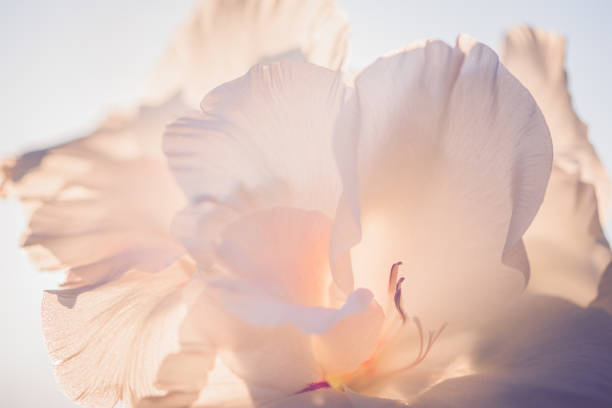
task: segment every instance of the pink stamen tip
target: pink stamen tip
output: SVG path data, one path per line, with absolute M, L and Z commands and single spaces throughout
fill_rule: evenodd
M 295 394 L 299 394 L 307 392 L 314 391 L 325 388 L 331 388 L 331 385 L 326 381 L 321 381 L 317 382 L 314 382 L 309 384 L 304 388 Z

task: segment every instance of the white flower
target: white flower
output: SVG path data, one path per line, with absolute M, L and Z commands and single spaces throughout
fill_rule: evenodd
M 347 391 L 346 398 L 360 400 L 360 395 L 391 396 L 408 401 L 443 374 L 437 371 L 451 364 L 445 351 L 436 368 L 415 369 L 434 351 L 434 342 L 461 343 L 466 331 L 490 318 L 510 298 L 522 292 L 529 270 L 521 239 L 543 198 L 552 158 L 547 126 L 530 94 L 505 69 L 491 50 L 462 36 L 455 49 L 434 41 L 377 61 L 358 76 L 353 87 L 345 85 L 338 73 L 306 64 L 287 61 L 254 67 L 249 73 L 210 92 L 201 104 L 203 112 L 176 121 L 165 131 L 164 148 L 171 167 L 191 204 L 177 216 L 173 228 L 198 265 L 200 272 L 188 285 L 200 291 L 183 325 L 185 351 L 168 358 L 169 371 L 188 364 L 194 354 L 227 366 L 248 387 L 248 399 L 258 406 L 283 397 L 299 398 L 299 404 L 322 393 L 321 387 Z M 163 364 L 160 375 L 170 396 L 191 391 L 195 406 L 215 406 L 235 392 L 207 392 L 205 368 L 187 382 L 173 380 Z M 400 391 L 391 388 L 401 377 L 408 385 Z
M 521 294 L 530 277 L 527 254 L 543 260 L 555 255 L 549 248 L 561 242 L 572 250 L 564 264 L 568 282 L 557 286 L 547 263 L 535 262 L 533 292 L 553 293 L 585 304 L 592 299 L 609 252 L 601 232 L 592 182 L 601 201 L 606 189 L 584 132 L 577 138 L 589 155 L 572 159 L 572 143 L 563 150 L 580 170 L 572 173 L 564 160 L 556 158 L 546 204 L 530 230 L 527 252 L 522 240 L 543 201 L 553 160 L 547 120 L 556 140 L 567 140 L 567 125 L 553 121 L 572 112 L 564 82 L 546 81 L 550 72 L 563 72 L 557 64 L 532 86 L 520 66 L 531 67 L 543 52 L 538 41 L 512 41 L 526 32 L 538 40 L 537 32 L 521 30 L 510 37 L 504 59 L 535 95 L 536 101 L 488 47 L 461 36 L 454 48 L 438 41 L 426 42 L 374 62 L 350 82 L 341 73 L 302 60 L 337 69 L 343 61 L 346 29 L 331 1 L 274 3 L 263 0 L 238 9 L 239 2 L 207 2 L 178 38 L 157 76 L 161 88 L 150 93 L 156 101 L 182 90 L 180 95 L 153 108 L 141 108 L 135 117 L 109 122 L 91 136 L 47 150 L 26 154 L 7 167 L 7 189 L 35 205 L 24 243 L 42 268 L 67 269 L 66 285 L 44 295 L 43 328 L 60 383 L 69 396 L 82 405 L 112 407 L 119 400 L 137 407 L 385 407 L 409 405 L 418 407 L 603 406 L 610 405 L 612 323 L 607 272 L 594 305 L 584 309 L 559 298 Z M 556 207 L 568 193 L 554 184 L 579 188 L 582 206 Z M 207 94 L 199 111 L 174 120 L 193 98 L 230 79 Z M 563 224 L 550 224 L 560 207 L 571 230 L 582 233 L 574 246 Z M 567 99 L 559 114 L 553 100 L 542 102 L 552 87 Z M 584 272 L 595 275 L 578 294 L 569 289 L 570 282 L 583 282 Z M 163 124 L 173 119 L 162 137 L 168 168 L 159 147 Z

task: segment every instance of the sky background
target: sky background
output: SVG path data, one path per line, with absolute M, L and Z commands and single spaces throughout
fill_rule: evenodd
M 148 76 L 176 27 L 189 16 L 196 0 L 119 0 L 93 1 L 71 0 L 0 0 L 0 87 L 2 94 L 0 101 L 0 157 L 71 138 L 93 129 L 110 111 L 133 106 L 144 91 Z M 526 23 L 564 34 L 568 40 L 567 68 L 576 111 L 589 126 L 591 139 L 608 169 L 612 168 L 612 127 L 610 97 L 612 93 L 612 1 L 551 1 L 515 0 L 497 4 L 488 0 L 473 1 L 339 0 L 340 4 L 352 22 L 348 67 L 358 70 L 378 57 L 418 39 L 437 38 L 453 43 L 457 33 L 467 33 L 497 49 L 505 28 Z M 0 206 L 0 271 L 2 278 L 0 289 L 0 362 L 0 391 L 2 406 L 60 408 L 74 406 L 59 390 L 55 384 L 40 332 L 40 292 L 55 278 L 35 271 L 17 244 L 25 226 L 22 209 L 13 201 L 1 201 Z

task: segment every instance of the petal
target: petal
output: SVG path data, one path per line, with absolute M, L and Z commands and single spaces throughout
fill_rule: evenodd
M 346 55 L 348 32 L 348 25 L 344 16 L 340 13 L 333 0 L 316 0 L 305 2 L 298 0 L 284 0 L 280 1 L 258 0 L 247 2 L 232 0 L 210 0 L 201 3 L 191 20 L 179 30 L 153 74 L 149 96 L 157 101 L 164 100 L 182 90 L 189 105 L 195 107 L 206 93 L 218 85 L 245 74 L 249 68 L 257 63 L 277 58 L 291 58 L 307 61 L 333 69 L 341 68 Z
M 197 357 L 196 362 L 190 361 L 194 354 L 184 353 L 178 353 L 171 357 L 180 360 L 182 364 L 175 366 L 176 370 L 169 371 L 167 366 L 160 368 L 159 375 L 173 381 L 175 386 L 170 388 L 167 394 L 160 396 L 149 396 L 139 401 L 135 406 L 139 408 L 161 408 L 208 407 L 245 407 L 253 405 L 249 390 L 244 381 L 228 368 L 221 358 L 217 358 L 214 362 L 214 369 L 210 369 L 208 361 L 198 366 L 203 360 Z M 202 372 L 206 378 L 205 383 L 200 383 L 197 388 L 189 388 L 194 385 L 198 385 L 198 381 L 193 381 L 193 376 L 202 379 Z
M 388 408 L 407 407 L 403 402 L 394 400 L 378 398 L 361 395 L 357 393 L 347 390 L 346 394 L 351 403 L 353 408 Z
M 378 313 L 379 307 L 374 303 L 373 295 L 369 290 L 361 288 L 351 293 L 342 307 L 338 309 L 297 305 L 289 303 L 256 290 L 253 286 L 243 281 L 220 278 L 208 280 L 208 296 L 213 296 L 225 309 L 246 322 L 256 326 L 271 327 L 278 327 L 289 324 L 296 327 L 306 333 L 315 334 L 325 334 L 345 319 L 357 315 L 369 316 L 373 321 L 384 318 L 382 310 Z
M 191 281 L 188 287 L 201 287 L 181 326 L 180 335 L 180 352 L 172 358 L 186 367 L 192 355 L 199 355 L 205 358 L 216 358 L 215 369 L 211 371 L 208 364 L 196 368 L 191 376 L 186 376 L 177 370 L 173 370 L 171 365 L 162 366 L 158 374 L 158 381 L 171 386 L 164 388 L 169 392 L 169 397 L 176 398 L 177 391 L 181 394 L 193 394 L 196 390 L 200 395 L 200 400 L 206 394 L 206 403 L 218 403 L 220 407 L 236 398 L 236 393 L 223 393 L 223 384 L 227 382 L 214 377 L 216 369 L 225 366 L 239 381 L 229 380 L 222 375 L 228 382 L 228 387 L 236 387 L 247 390 L 249 399 L 263 401 L 296 393 L 310 383 L 317 381 L 321 376 L 312 354 L 309 336 L 294 325 L 274 324 L 258 325 L 234 312 L 244 313 L 251 317 L 255 314 L 250 310 L 241 311 L 240 296 L 227 294 L 223 290 L 211 288 L 208 284 L 202 285 L 202 278 Z M 254 297 L 247 302 L 249 307 L 257 307 Z M 234 304 L 235 309 L 227 310 L 228 303 Z
M 531 292 L 559 296 L 584 306 L 595 298 L 599 281 L 606 267 L 612 260 L 612 255 L 598 218 L 597 203 L 593 186 L 582 181 L 577 173 L 568 173 L 554 165 L 543 205 L 525 235 L 525 242 L 529 256 L 532 273 L 528 288 Z
M 250 285 L 241 282 L 216 280 L 206 282 L 198 299 L 191 308 L 181 327 L 181 352 L 171 358 L 187 367 L 192 365 L 188 359 L 195 355 L 202 361 L 201 351 L 214 350 L 220 362 L 228 368 L 248 389 L 250 399 L 262 404 L 298 393 L 310 384 L 324 380 L 325 375 L 353 370 L 373 353 L 384 317 L 381 309 L 366 290 L 359 290 L 352 294 L 341 309 L 332 309 L 291 305 L 263 294 L 254 292 Z M 222 406 L 232 400 L 233 393 L 224 395 L 210 383 L 211 372 L 203 364 L 188 376 L 173 369 L 174 365 L 166 365 L 159 371 L 158 380 L 164 378 L 169 398 L 187 398 L 186 394 L 193 394 L 193 390 L 201 387 L 200 400 L 214 406 L 213 401 Z M 202 400 L 202 395 L 208 395 L 209 401 Z
M 330 389 L 321 389 L 319 390 L 293 395 L 286 398 L 261 404 L 254 405 L 255 407 L 260 408 L 317 408 L 321 407 L 342 408 L 352 408 L 352 405 L 346 395 L 342 392 Z
M 477 350 L 474 362 L 477 374 L 447 380 L 434 387 L 411 404 L 415 407 L 540 407 L 544 406 L 567 407 L 606 407 L 612 404 L 610 385 L 612 381 L 612 318 L 604 311 L 592 308 L 583 309 L 559 299 L 542 297 L 527 297 L 486 331 Z
M 169 227 L 175 212 L 186 203 L 166 165 L 161 150 L 161 135 L 164 123 L 176 116 L 183 106 L 175 100 L 155 108 L 141 108 L 136 115 L 111 119 L 91 135 L 49 149 L 28 153 L 16 159 L 11 167 L 5 168 L 9 179 L 5 188 L 25 203 L 34 207 L 23 243 L 38 266 L 43 269 L 56 269 L 71 268 L 66 284 L 72 286 L 104 283 L 131 268 L 152 271 L 163 269 L 183 253 L 183 248 L 171 237 Z
M 312 306 L 326 305 L 330 278 L 328 249 L 331 230 L 331 220 L 320 212 L 306 211 L 284 207 L 277 208 L 252 213 L 232 223 L 223 231 L 220 243 L 216 251 L 217 259 L 237 276 L 272 295 L 291 303 Z
M 517 27 L 507 32 L 504 43 L 502 60 L 508 68 L 531 92 L 543 113 L 551 132 L 554 144 L 555 163 L 562 168 L 571 172 L 578 171 L 581 181 L 594 185 L 598 201 L 600 215 L 605 221 L 610 211 L 611 199 L 611 191 L 610 180 L 605 169 L 588 139 L 587 127 L 574 112 L 567 84 L 567 75 L 564 67 L 565 53 L 565 39 L 561 36 L 535 28 Z
M 362 72 L 356 80 L 356 100 L 345 115 L 359 115 L 359 128 L 342 129 L 336 146 L 345 188 L 332 236 L 332 265 L 336 282 L 350 282 L 350 269 L 338 267 L 337 258 L 351 248 L 337 245 L 336 240 L 352 243 L 352 270 L 356 287 L 369 287 L 382 305 L 387 295 L 389 266 L 403 260 L 402 271 L 406 279 L 402 288 L 405 310 L 435 328 L 444 321 L 460 325 L 484 318 L 509 297 L 521 291 L 528 273 L 528 265 L 521 237 L 529 225 L 542 201 L 551 166 L 551 143 L 543 117 L 527 91 L 499 62 L 492 50 L 460 36 L 456 49 L 435 41 L 379 60 Z M 352 159 L 342 146 L 357 145 Z
M 365 361 L 371 357 L 377 346 L 381 333 L 385 316 L 383 310 L 376 301 L 371 299 L 366 308 L 347 316 L 340 320 L 325 333 L 314 337 L 313 342 L 314 352 L 318 362 L 327 375 L 341 374 L 354 371 Z M 355 298 L 357 294 L 366 295 L 368 293 L 358 290 L 348 298 L 347 303 L 343 306 L 345 310 L 352 306 L 351 303 Z
M 312 334 L 313 350 L 316 361 L 326 375 L 340 374 L 353 371 L 371 356 L 377 345 L 385 316 L 380 306 L 374 300 L 372 294 L 365 289 L 360 289 L 350 294 L 345 303 L 340 309 L 331 309 L 319 307 L 307 307 L 288 304 L 274 298 L 267 298 L 247 287 L 243 287 L 235 282 L 223 282 L 216 281 L 213 285 L 222 291 L 219 297 L 225 308 L 252 325 L 271 328 L 288 325 L 299 328 L 302 333 Z
M 286 396 L 265 401 L 253 401 L 246 396 L 233 394 L 236 390 L 226 388 L 226 392 L 223 397 L 218 399 L 212 398 L 204 391 L 198 400 L 192 405 L 180 405 L 180 399 L 176 404 L 166 405 L 145 405 L 137 407 L 139 408 L 183 408 L 187 406 L 194 408 L 303 408 L 318 408 L 322 407 L 339 408 L 353 408 L 345 393 L 330 389 L 325 389 L 304 393 Z
M 606 311 L 612 315 L 612 261 L 607 267 L 599 283 L 597 296 L 590 305 L 601 308 Z
M 544 202 L 534 222 L 527 232 L 525 238 L 533 273 L 529 288 L 535 292 L 561 296 L 584 306 L 595 297 L 598 280 L 612 257 L 600 224 L 600 215 L 607 214 L 610 203 L 610 185 L 608 177 L 593 147 L 588 140 L 587 128 L 573 110 L 564 67 L 565 51 L 565 41 L 561 36 L 540 30 L 526 27 L 519 27 L 509 31 L 505 39 L 503 61 L 508 67 L 531 92 L 542 111 L 550 128 L 555 150 L 554 160 L 555 164 Z
M 287 61 L 269 65 L 256 66 L 245 76 L 216 88 L 202 102 L 202 113 L 180 119 L 168 127 L 164 137 L 164 149 L 172 169 L 192 204 L 177 220 L 175 232 L 199 262 L 205 263 L 210 250 L 202 236 L 211 230 L 222 231 L 225 217 L 228 223 L 248 212 L 282 205 L 305 210 L 318 210 L 328 216 L 333 216 L 340 193 L 340 183 L 332 151 L 332 137 L 336 116 L 345 98 L 346 90 L 338 73 L 309 64 Z
M 65 306 L 65 298 L 73 296 L 70 290 L 44 294 L 42 307 L 43 331 L 49 353 L 55 364 L 55 370 L 59 383 L 70 398 L 87 406 L 113 406 L 120 399 L 128 403 L 133 399 L 159 392 L 153 387 L 159 365 L 167 354 L 178 348 L 178 327 L 186 310 L 181 300 L 181 287 L 189 278 L 193 267 L 186 262 L 178 261 L 162 271 L 154 274 L 132 269 L 118 279 L 81 294 L 76 301 L 68 302 L 72 307 Z

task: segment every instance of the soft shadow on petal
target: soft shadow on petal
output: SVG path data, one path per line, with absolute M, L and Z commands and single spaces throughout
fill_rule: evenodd
M 567 74 L 564 67 L 565 57 L 565 39 L 560 35 L 535 28 L 525 27 L 518 27 L 507 31 L 503 47 L 502 61 L 508 68 L 531 92 L 543 113 L 551 132 L 555 155 L 555 164 L 569 172 L 577 172 L 583 182 L 594 185 L 598 201 L 600 214 L 605 222 L 610 211 L 611 201 L 611 189 L 609 177 L 588 138 L 588 129 L 573 110 L 571 97 L 567 85 Z
M 538 296 L 524 296 L 509 312 L 483 332 L 480 343 L 474 355 L 473 363 L 476 374 L 444 381 L 423 394 L 410 406 L 417 407 L 500 407 L 609 407 L 612 403 L 610 388 L 612 381 L 612 317 L 604 311 L 597 308 L 584 309 L 558 298 Z
M 202 102 L 202 113 L 179 119 L 168 127 L 164 136 L 164 148 L 171 168 L 191 202 L 191 206 L 177 217 L 174 228 L 176 234 L 200 263 L 205 264 L 210 260 L 211 239 L 202 239 L 213 231 L 222 232 L 224 227 L 246 213 L 281 205 L 306 210 L 317 210 L 330 217 L 334 214 L 340 192 L 340 181 L 332 151 L 332 136 L 337 114 L 348 92 L 338 73 L 306 63 L 283 61 L 269 65 L 259 65 L 251 69 L 245 76 L 216 88 Z
M 159 393 L 154 387 L 157 371 L 164 357 L 169 353 L 178 349 L 178 329 L 187 309 L 181 299 L 181 289 L 193 272 L 193 264 L 180 260 L 161 271 L 152 273 L 132 269 L 126 272 L 120 278 L 80 294 L 77 299 L 69 300 L 70 307 L 65 306 L 66 298 L 75 297 L 71 289 L 44 294 L 42 306 L 42 327 L 49 353 L 55 365 L 55 372 L 61 386 L 70 398 L 86 406 L 112 406 L 121 399 L 128 403 L 132 400 L 147 395 Z
M 542 201 L 552 162 L 551 142 L 544 119 L 530 94 L 501 64 L 493 50 L 461 36 L 455 49 L 437 40 L 378 60 L 356 78 L 356 101 L 345 106 L 356 119 L 340 119 L 336 151 L 345 187 L 332 237 L 332 261 L 349 248 L 336 245 L 336 238 L 355 245 L 351 253 L 355 287 L 369 287 L 383 305 L 387 292 L 388 271 L 391 263 L 403 261 L 400 271 L 406 279 L 401 289 L 406 313 L 417 315 L 433 329 L 446 320 L 453 328 L 484 317 L 511 296 L 521 291 L 528 275 L 528 264 L 521 238 Z M 343 262 L 344 269 L 332 264 L 336 282 L 350 282 L 350 263 Z M 347 157 L 348 147 L 354 146 L 354 158 Z
M 602 308 L 612 315 L 612 261 L 607 267 L 605 271 L 602 276 L 598 286 L 598 293 L 596 297 L 591 304 L 591 306 L 596 307 Z
M 201 2 L 190 21 L 178 31 L 152 76 L 149 97 L 155 101 L 163 100 L 181 91 L 189 105 L 195 107 L 208 91 L 220 84 L 245 74 L 249 68 L 257 63 L 284 58 L 307 61 L 333 69 L 340 69 L 346 56 L 348 36 L 348 23 L 335 4 L 334 0 L 247 0 L 208 0 Z

